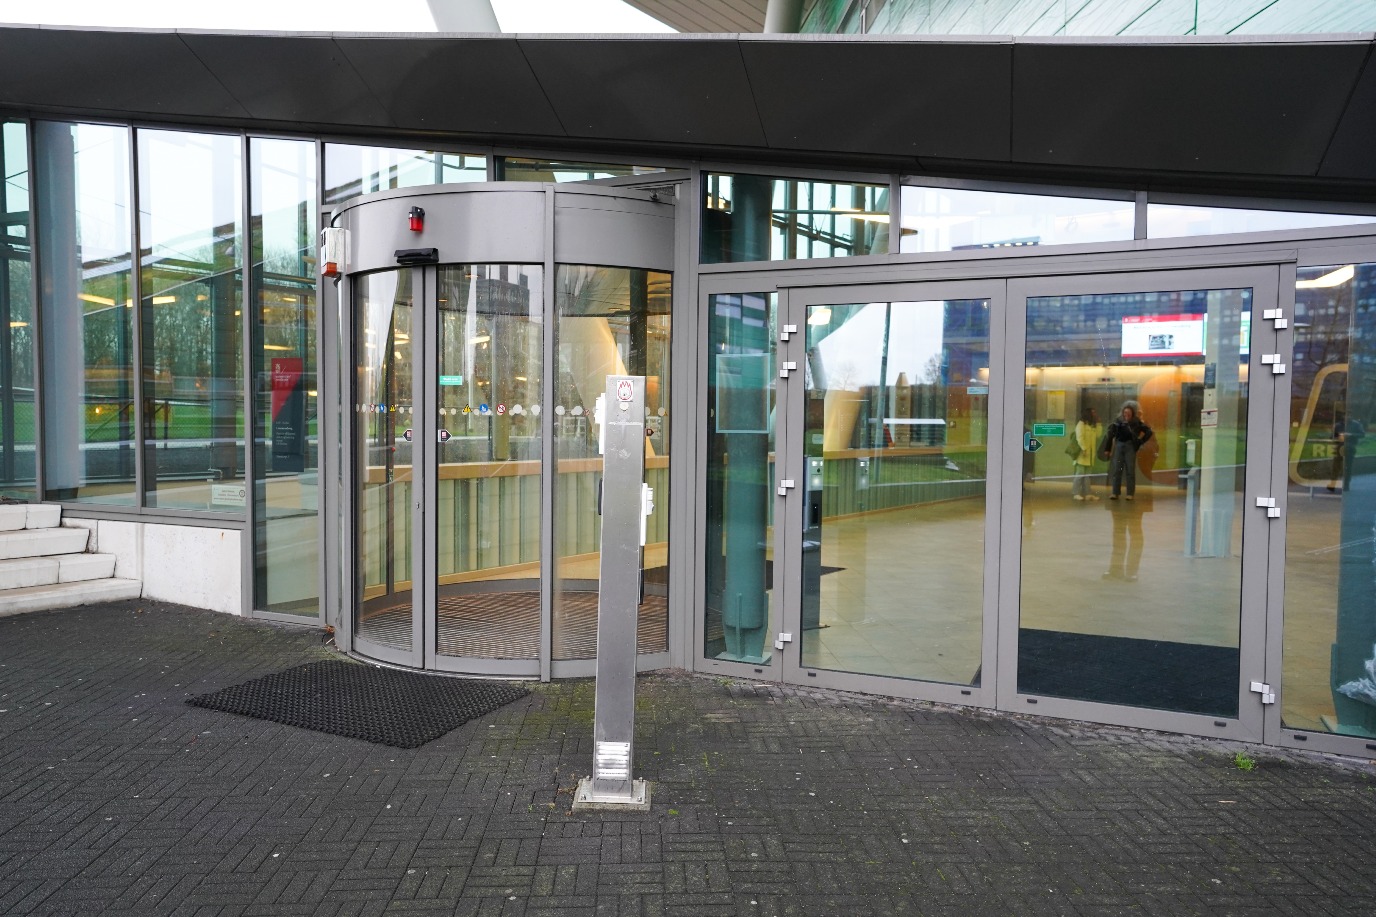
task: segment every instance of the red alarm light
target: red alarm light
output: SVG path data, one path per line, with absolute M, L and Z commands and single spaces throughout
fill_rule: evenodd
M 424 225 L 424 209 L 414 206 L 409 210 L 409 227 L 412 232 L 422 232 Z

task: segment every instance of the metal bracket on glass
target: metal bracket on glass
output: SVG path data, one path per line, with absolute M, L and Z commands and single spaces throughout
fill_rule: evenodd
M 1275 703 L 1276 699 L 1275 693 L 1273 693 L 1270 685 L 1262 682 L 1252 681 L 1250 684 L 1250 691 L 1260 694 L 1262 703 L 1267 705 Z
M 782 363 L 779 372 L 779 376 L 782 378 L 788 378 L 790 371 L 797 369 L 797 363 L 793 361 L 787 361 Z
M 1257 508 L 1266 508 L 1268 518 L 1279 518 L 1281 514 L 1280 510 L 1276 505 L 1276 499 L 1273 497 L 1257 497 L 1256 502 Z
M 777 489 L 777 494 L 780 496 L 786 496 L 788 491 L 796 486 L 793 479 L 784 479 L 779 482 Z
M 782 650 L 785 644 L 791 642 L 793 638 L 792 633 L 788 632 L 780 632 L 777 636 L 774 644 L 776 649 Z
M 1279 308 L 1274 309 L 1268 309 L 1263 311 L 1263 319 L 1273 321 L 1276 330 L 1281 330 L 1288 327 L 1288 320 L 1283 315 L 1283 310 Z
M 784 325 L 779 337 L 780 342 L 787 342 L 790 338 L 792 334 L 797 333 L 798 329 L 797 324 L 787 324 Z
M 1280 362 L 1281 358 L 1281 354 L 1262 354 L 1261 359 L 1262 365 L 1271 365 L 1273 374 L 1284 374 L 1286 371 L 1286 364 Z

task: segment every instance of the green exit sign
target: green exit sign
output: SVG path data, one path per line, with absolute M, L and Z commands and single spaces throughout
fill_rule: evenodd
M 1063 423 L 1034 423 L 1032 426 L 1032 435 L 1040 437 L 1044 436 L 1049 437 L 1061 437 L 1066 435 L 1066 425 Z

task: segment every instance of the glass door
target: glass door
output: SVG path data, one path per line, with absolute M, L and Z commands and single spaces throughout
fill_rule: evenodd
M 788 680 L 964 703 L 993 704 L 995 638 L 998 490 L 1001 367 L 990 358 L 1002 351 L 1005 285 L 1001 282 L 789 290 L 786 295 L 776 383 L 787 405 L 778 437 L 787 449 L 774 491 L 775 557 L 782 556 L 784 625 L 772 638 Z
M 353 644 L 362 653 L 387 662 L 420 667 L 423 657 L 422 603 L 415 599 L 413 563 L 420 556 L 414 452 L 417 412 L 415 402 L 413 338 L 419 338 L 416 306 L 419 271 L 403 268 L 353 277 L 353 421 L 352 428 L 354 555 Z
M 1260 741 L 1264 698 L 1250 684 L 1263 683 L 1268 553 L 1274 514 L 1267 505 L 1284 487 L 1275 478 L 1272 443 L 1277 368 L 1284 369 L 1273 324 L 1261 317 L 1277 303 L 1278 269 L 1259 268 L 1040 279 L 1010 282 L 1012 370 L 1005 381 L 1007 397 L 1021 414 L 1002 431 L 1009 451 L 1022 459 L 1004 467 L 1003 590 L 999 703 L 1008 709 Z

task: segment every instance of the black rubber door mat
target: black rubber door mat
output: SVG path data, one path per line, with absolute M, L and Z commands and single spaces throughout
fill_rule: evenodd
M 186 700 L 192 705 L 399 748 L 416 748 L 464 724 L 529 694 L 525 688 L 512 683 L 461 679 L 381 668 L 363 664 L 329 660 L 311 663 Z

